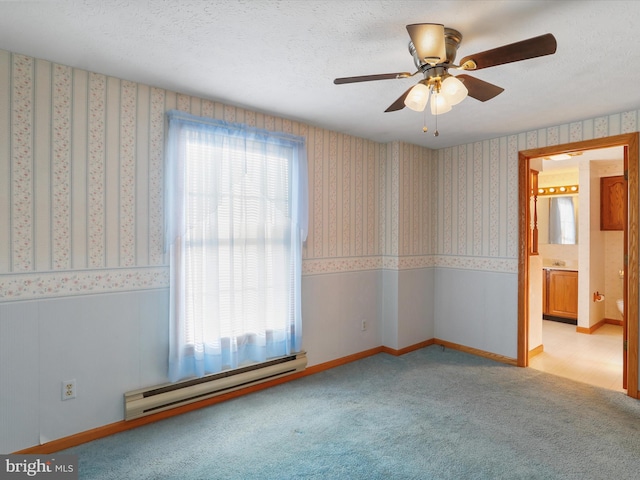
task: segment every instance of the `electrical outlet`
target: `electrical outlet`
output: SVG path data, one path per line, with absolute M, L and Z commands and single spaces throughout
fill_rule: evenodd
M 361 330 L 364 331 L 367 329 L 367 323 L 365 319 L 362 319 L 361 324 Z
M 62 400 L 67 400 L 76 398 L 76 379 L 64 381 L 62 383 Z

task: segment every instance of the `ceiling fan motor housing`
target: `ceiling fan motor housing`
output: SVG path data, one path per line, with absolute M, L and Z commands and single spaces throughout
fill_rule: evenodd
M 451 28 L 445 27 L 446 60 L 446 64 L 452 64 L 455 60 L 457 52 L 463 37 L 461 33 L 456 30 Z

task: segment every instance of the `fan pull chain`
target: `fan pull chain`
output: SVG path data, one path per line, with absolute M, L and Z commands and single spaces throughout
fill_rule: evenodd
M 423 133 L 427 133 L 428 129 L 428 128 L 426 125 L 426 107 L 423 111 Z
M 432 106 L 434 101 L 436 102 L 434 106 L 435 126 L 435 130 L 434 135 L 435 137 L 439 136 L 438 127 L 438 103 L 436 98 L 434 94 L 435 93 L 434 89 L 437 87 L 432 87 L 431 98 L 432 104 Z M 437 91 L 439 94 L 440 90 L 438 86 Z

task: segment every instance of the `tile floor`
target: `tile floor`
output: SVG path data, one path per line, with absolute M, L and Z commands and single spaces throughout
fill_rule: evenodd
M 625 392 L 622 388 L 622 327 L 608 324 L 604 325 L 591 334 L 575 333 L 576 326 L 553 321 L 543 320 L 543 339 L 544 351 L 530 359 L 529 366 L 534 369 L 543 371 L 567 378 L 613 390 Z

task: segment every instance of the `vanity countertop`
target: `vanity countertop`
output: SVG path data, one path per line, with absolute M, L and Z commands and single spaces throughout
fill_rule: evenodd
M 553 266 L 547 265 L 542 267 L 543 269 L 548 270 L 556 270 L 573 271 L 577 271 L 579 270 L 575 267 L 569 266 Z

